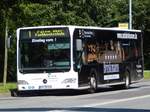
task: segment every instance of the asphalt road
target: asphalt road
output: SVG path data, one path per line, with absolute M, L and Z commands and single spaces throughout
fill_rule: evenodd
M 29 96 L 29 95 L 22 97 L 1 96 L 0 97 L 0 111 L 6 112 L 7 111 L 13 111 L 38 112 L 88 112 L 150 112 L 150 81 L 143 81 L 132 85 L 130 89 L 124 90 L 118 89 L 114 89 L 106 87 L 100 88 L 97 93 L 92 94 L 88 94 L 86 90 L 79 91 L 70 90 L 72 91 L 51 91 L 44 93 L 36 94 Z

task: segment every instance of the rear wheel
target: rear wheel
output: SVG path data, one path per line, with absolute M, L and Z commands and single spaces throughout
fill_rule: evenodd
M 125 73 L 125 81 L 124 88 L 128 89 L 129 87 L 130 89 L 130 74 L 127 70 Z
M 130 88 L 130 75 L 129 71 L 126 71 L 125 73 L 124 84 L 118 85 L 117 85 L 110 86 L 116 89 L 126 89 Z

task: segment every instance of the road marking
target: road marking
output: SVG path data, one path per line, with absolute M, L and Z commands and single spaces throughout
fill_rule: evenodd
M 51 110 L 49 111 L 45 111 L 48 112 L 66 112 L 66 110 Z
M 77 111 L 67 110 L 53 110 L 49 111 L 44 111 L 47 112 L 75 112 Z
M 122 99 L 111 101 L 101 103 L 97 103 L 86 105 L 81 106 L 84 107 L 90 107 L 101 106 L 105 105 L 118 103 L 123 102 L 132 101 L 133 100 L 137 100 L 145 98 L 149 98 L 150 96 L 150 95 L 143 95 L 145 96 L 141 96 L 129 98 Z

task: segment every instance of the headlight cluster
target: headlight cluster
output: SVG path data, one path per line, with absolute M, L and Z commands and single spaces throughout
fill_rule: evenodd
M 76 78 L 66 78 L 68 79 L 65 79 L 61 82 L 64 83 L 75 83 L 76 82 Z
M 27 81 L 23 80 L 18 80 L 18 84 L 21 85 L 28 85 L 29 83 Z

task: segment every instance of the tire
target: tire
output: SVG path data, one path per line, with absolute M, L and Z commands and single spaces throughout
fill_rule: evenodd
M 97 73 L 93 71 L 94 72 L 91 72 L 89 80 L 89 86 L 90 86 L 88 90 L 90 93 L 95 93 L 97 89 L 97 77 L 96 79 Z
M 10 91 L 12 97 L 17 97 L 18 96 L 17 89 L 13 89 L 11 90 Z
M 129 89 L 130 87 L 130 74 L 127 70 L 125 73 L 125 82 L 124 87 L 125 89 Z
M 11 96 L 14 97 L 18 97 L 22 96 L 22 92 L 21 92 L 16 89 L 12 90 L 11 91 Z
M 131 83 L 130 79 L 130 75 L 129 71 L 126 71 L 125 73 L 124 84 L 118 85 L 114 85 L 110 87 L 113 87 L 115 89 L 129 89 L 130 87 L 130 83 Z

